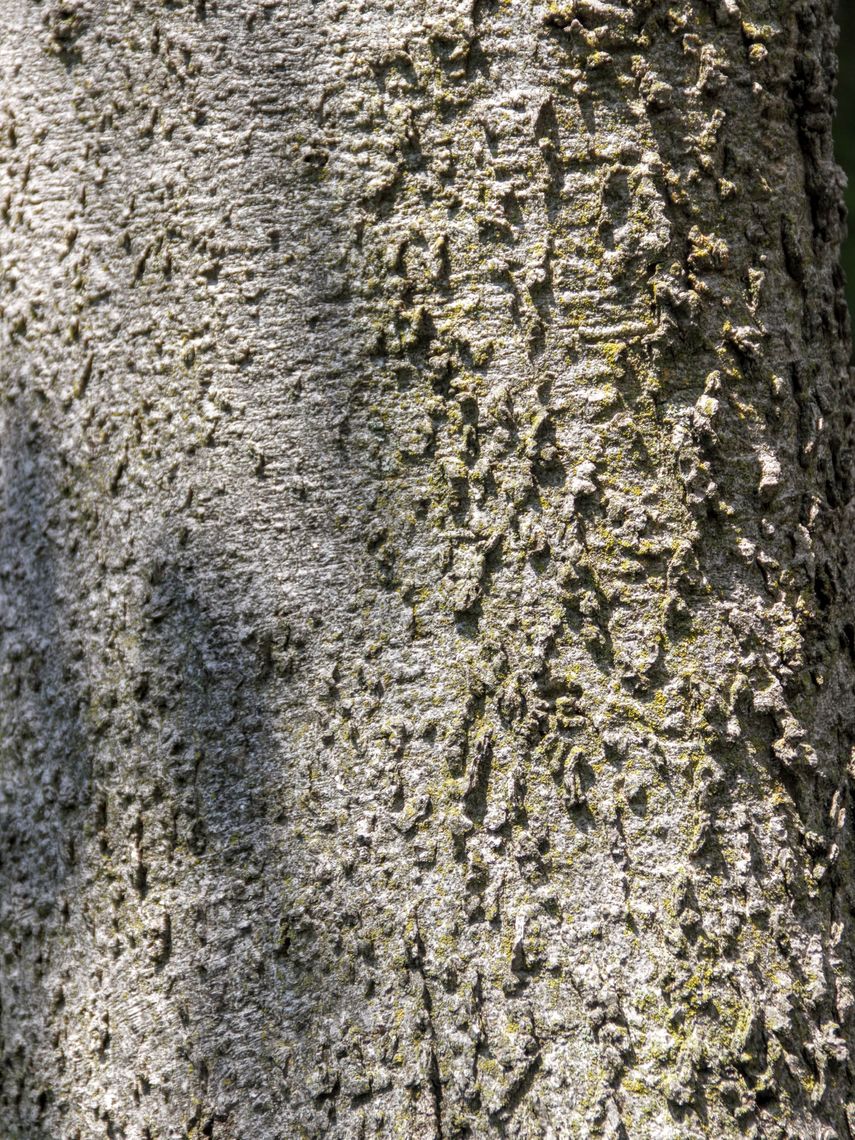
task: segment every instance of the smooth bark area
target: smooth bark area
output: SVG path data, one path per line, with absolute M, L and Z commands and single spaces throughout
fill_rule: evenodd
M 0 446 L 3 505 L 0 563 L 0 1127 L 4 1140 L 577 1137 L 850 1137 L 855 1131 L 852 795 L 854 640 L 848 322 L 837 262 L 842 229 L 841 182 L 830 151 L 835 39 L 829 0 L 632 1 L 214 0 L 0 0 Z

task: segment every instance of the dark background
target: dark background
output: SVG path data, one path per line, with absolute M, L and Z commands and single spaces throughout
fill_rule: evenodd
M 837 157 L 850 179 L 845 196 L 849 214 L 849 237 L 843 251 L 843 266 L 846 274 L 850 313 L 855 314 L 855 0 L 838 0 L 838 21 L 840 25 L 840 61 L 838 85 L 838 109 L 836 135 Z

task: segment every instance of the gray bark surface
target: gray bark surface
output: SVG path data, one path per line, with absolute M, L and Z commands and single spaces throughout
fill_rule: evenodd
M 853 967 L 853 591 L 848 323 L 837 262 L 843 223 L 839 177 L 830 148 L 835 35 L 828 0 L 399 2 L 311 0 L 1 0 L 0 5 L 0 479 L 0 1133 L 5 1140 L 575 1137 L 852 1137 L 855 1126 Z

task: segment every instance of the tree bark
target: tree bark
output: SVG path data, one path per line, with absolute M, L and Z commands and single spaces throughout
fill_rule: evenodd
M 396 2 L 312 0 L 4 0 L 0 5 L 2 445 L 0 836 L 0 1129 L 7 1140 L 576 1137 L 852 1137 L 855 1126 L 852 795 L 854 641 L 848 320 L 837 266 L 844 211 L 830 140 L 835 45 L 830 0 Z

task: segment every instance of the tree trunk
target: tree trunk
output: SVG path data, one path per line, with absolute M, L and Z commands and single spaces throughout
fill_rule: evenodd
M 837 264 L 843 207 L 829 139 L 835 52 L 829 0 L 466 1 L 294 0 L 5 0 L 0 6 L 2 436 L 0 893 L 0 1129 L 5 1140 L 582 1137 L 851 1137 L 855 1132 L 855 875 L 850 810 L 855 693 L 848 323 Z

